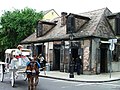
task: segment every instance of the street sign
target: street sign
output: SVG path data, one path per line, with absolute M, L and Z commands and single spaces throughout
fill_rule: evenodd
M 115 48 L 115 43 L 117 43 L 117 39 L 109 39 L 110 44 L 109 48 L 112 52 Z

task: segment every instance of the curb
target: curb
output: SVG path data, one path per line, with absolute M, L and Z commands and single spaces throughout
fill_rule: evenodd
M 57 77 L 47 76 L 43 75 L 39 75 L 39 77 L 49 78 L 61 80 L 70 81 L 76 82 L 80 82 L 93 83 L 101 83 L 108 82 L 119 81 L 120 79 L 109 80 L 97 81 L 88 81 L 78 80 L 66 79 Z

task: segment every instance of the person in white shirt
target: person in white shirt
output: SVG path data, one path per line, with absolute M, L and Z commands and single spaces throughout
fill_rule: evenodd
M 15 55 L 17 56 L 14 56 L 18 59 L 20 67 L 22 64 L 22 59 L 21 61 L 22 57 L 22 52 L 23 46 L 22 45 L 18 45 L 17 48 L 18 50 L 15 51 Z

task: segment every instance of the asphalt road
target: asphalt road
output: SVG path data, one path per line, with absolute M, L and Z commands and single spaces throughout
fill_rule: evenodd
M 37 90 L 120 90 L 120 81 L 105 83 L 91 83 L 75 82 L 69 81 L 59 80 L 47 78 L 42 78 L 41 76 L 39 83 L 37 87 Z M 21 78 L 23 77 L 20 77 L 16 80 L 15 85 L 15 87 L 12 87 L 11 85 L 9 76 L 6 76 L 3 82 L 0 82 L 0 90 L 27 90 L 27 81 L 25 81 Z
M 41 78 L 41 81 L 39 87 L 41 88 L 38 90 L 120 90 L 120 81 L 105 83 L 90 83 L 76 82 L 66 81 L 53 79 L 43 78 Z

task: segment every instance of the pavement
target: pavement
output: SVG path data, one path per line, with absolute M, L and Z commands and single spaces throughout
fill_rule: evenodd
M 116 81 L 120 80 L 120 72 L 113 72 L 110 74 L 111 73 L 106 73 L 95 75 L 86 75 L 80 74 L 82 75 L 76 75 L 78 74 L 74 73 L 74 78 L 69 78 L 69 73 L 57 71 L 46 71 L 46 75 L 45 76 L 43 71 L 40 72 L 40 77 L 51 78 L 55 79 L 64 80 L 77 82 L 81 82 L 96 83 L 109 82 Z

